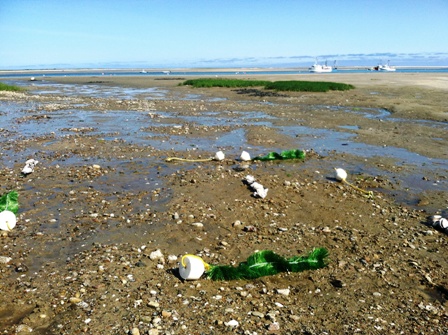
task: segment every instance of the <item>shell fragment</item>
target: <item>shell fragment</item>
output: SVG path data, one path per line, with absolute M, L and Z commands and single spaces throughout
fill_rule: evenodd
M 254 177 L 250 175 L 249 175 L 245 177 L 245 179 L 246 183 L 250 185 L 253 190 L 256 191 L 252 194 L 256 197 L 265 198 L 267 195 L 268 189 L 263 187 L 260 183 L 256 182 Z
M 39 161 L 32 159 L 26 160 L 24 168 L 22 170 L 22 174 L 27 175 L 35 171 L 34 170 L 34 169 L 38 162 Z

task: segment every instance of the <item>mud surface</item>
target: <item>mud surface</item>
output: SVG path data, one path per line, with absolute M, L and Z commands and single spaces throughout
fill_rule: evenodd
M 427 225 L 427 217 L 438 213 L 448 218 L 448 77 L 440 74 L 371 74 L 362 74 L 264 78 L 273 80 L 292 79 L 339 81 L 356 85 L 352 91 L 321 93 L 289 93 L 258 90 L 201 89 L 177 85 L 186 78 L 81 77 L 9 82 L 29 88 L 26 93 L 0 92 L 0 195 L 16 189 L 20 205 L 17 226 L 11 232 L 0 232 L 0 334 L 72 334 L 355 334 L 446 334 L 448 321 L 447 234 Z M 318 270 L 233 281 L 182 281 L 176 271 L 182 254 L 197 254 L 210 264 L 236 265 L 257 250 L 272 250 L 285 257 L 305 254 L 317 246 L 329 249 L 329 266 Z M 253 157 L 289 149 L 306 150 L 306 160 L 242 162 L 238 158 L 244 149 Z M 210 158 L 220 149 L 227 155 L 225 161 L 193 162 L 165 162 L 166 157 Z M 370 198 L 334 178 L 334 167 L 345 168 L 350 182 L 375 194 Z M 243 180 L 249 174 L 270 191 L 265 199 L 256 198 Z M 26 160 L 32 158 L 39 161 L 33 173 L 24 176 L 20 173 Z

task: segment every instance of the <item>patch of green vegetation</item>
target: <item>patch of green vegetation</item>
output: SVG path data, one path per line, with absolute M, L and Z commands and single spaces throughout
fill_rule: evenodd
M 0 82 L 0 91 L 16 91 L 16 92 L 20 91 L 24 91 L 24 89 L 18 86 L 5 84 L 5 83 Z
M 269 83 L 265 86 L 265 89 L 271 89 L 279 91 L 294 91 L 317 92 L 327 92 L 331 90 L 343 91 L 355 88 L 353 85 L 341 83 L 331 82 L 307 81 L 277 81 Z
M 247 80 L 234 79 L 218 78 L 220 79 L 214 78 L 202 78 L 200 79 L 195 79 L 187 80 L 181 84 L 184 85 L 188 85 L 192 86 L 196 88 L 211 87 L 219 87 L 234 88 L 249 87 L 264 86 L 269 83 L 269 81 Z
M 239 88 L 244 87 L 255 87 L 260 86 L 266 89 L 281 91 L 294 91 L 317 92 L 327 92 L 331 90 L 335 90 L 342 91 L 352 89 L 355 87 L 349 84 L 330 82 L 306 81 L 275 81 L 275 82 L 255 80 L 228 79 L 224 78 L 202 78 L 200 79 L 193 79 L 185 81 L 180 85 L 189 85 L 196 88 L 213 87 Z

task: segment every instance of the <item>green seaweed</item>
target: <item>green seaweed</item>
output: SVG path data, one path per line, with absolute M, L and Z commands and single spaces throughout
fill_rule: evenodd
M 12 191 L 0 197 L 0 212 L 3 211 L 8 210 L 14 213 L 15 214 L 17 214 L 19 207 L 18 198 L 18 194 L 16 191 Z
M 270 250 L 265 250 L 257 252 L 248 257 L 246 261 L 241 263 L 236 267 L 225 265 L 211 265 L 206 273 L 207 277 L 213 280 L 226 280 L 249 279 L 254 279 L 265 276 L 275 275 L 281 272 L 301 272 L 307 270 L 312 270 L 322 268 L 327 265 L 326 258 L 329 252 L 324 248 L 316 248 L 305 256 L 296 256 L 289 258 L 285 258 L 277 254 Z
M 304 159 L 306 155 L 304 151 L 296 149 L 297 150 L 286 150 L 281 152 L 280 154 L 276 152 L 271 152 L 264 156 L 255 157 L 253 160 L 268 161 L 273 160 L 277 160 L 298 159 Z

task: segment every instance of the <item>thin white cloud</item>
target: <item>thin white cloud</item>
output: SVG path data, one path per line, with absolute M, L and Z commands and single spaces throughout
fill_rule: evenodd
M 88 32 L 71 31 L 57 30 L 33 29 L 26 28 L 20 27 L 7 27 L 0 30 L 0 32 L 17 34 L 18 33 L 30 36 L 39 37 L 37 36 L 53 37 L 57 37 L 70 39 L 77 38 L 81 39 L 100 40 L 120 40 L 125 41 L 129 39 L 126 37 L 114 34 L 100 34 Z

